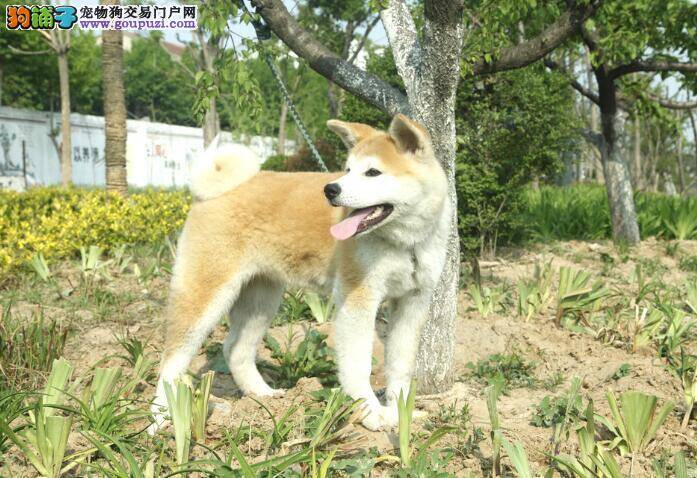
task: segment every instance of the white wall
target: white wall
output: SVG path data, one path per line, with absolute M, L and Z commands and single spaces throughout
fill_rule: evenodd
M 198 128 L 163 124 L 137 120 L 128 120 L 127 159 L 128 183 L 132 186 L 146 186 L 179 187 L 188 185 L 191 162 L 203 148 L 202 130 Z M 60 182 L 60 171 L 59 156 L 50 138 L 51 128 L 57 131 L 56 141 L 60 144 L 60 113 L 54 113 L 51 122 L 51 113 L 0 107 L 0 176 L 23 176 L 23 164 L 26 168 L 27 184 L 56 184 Z M 104 140 L 104 117 L 77 114 L 71 114 L 72 134 L 73 182 L 78 185 L 105 185 Z M 220 144 L 232 142 L 246 144 L 257 153 L 262 162 L 275 152 L 276 139 L 268 137 L 234 137 L 229 133 L 223 133 Z M 288 149 L 292 150 L 292 143 Z

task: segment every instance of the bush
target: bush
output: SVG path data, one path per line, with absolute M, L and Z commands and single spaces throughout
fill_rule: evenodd
M 261 165 L 261 169 L 267 171 L 286 171 L 286 161 L 288 157 L 284 155 L 280 154 L 274 154 L 276 155 L 269 156 L 265 162 Z
M 125 244 L 153 243 L 177 231 L 182 227 L 190 206 L 190 195 L 184 191 L 169 191 L 147 190 L 134 193 L 124 197 L 101 190 L 47 187 L 43 188 L 33 188 L 25 192 L 0 191 L 0 276 L 26 263 L 36 254 L 40 253 L 48 260 L 78 255 L 80 247 L 98 246 L 106 250 Z

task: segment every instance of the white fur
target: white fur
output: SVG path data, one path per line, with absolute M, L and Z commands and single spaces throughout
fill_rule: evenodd
M 197 200 L 205 200 L 214 198 L 234 188 L 248 180 L 260 171 L 260 161 L 254 152 L 245 146 L 236 144 L 229 144 L 218 147 L 216 139 L 201 155 L 193 164 L 191 174 L 191 192 Z

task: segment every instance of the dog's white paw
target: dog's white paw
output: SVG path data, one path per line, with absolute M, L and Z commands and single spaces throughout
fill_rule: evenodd
M 278 398 L 283 397 L 286 393 L 288 389 L 275 389 L 268 387 L 252 390 L 244 394 L 255 396 L 261 398 Z
M 377 431 L 381 430 L 388 431 L 395 429 L 398 425 L 399 422 L 397 408 L 388 406 L 374 406 L 365 408 L 365 413 L 362 419 L 362 424 L 368 429 L 372 431 Z

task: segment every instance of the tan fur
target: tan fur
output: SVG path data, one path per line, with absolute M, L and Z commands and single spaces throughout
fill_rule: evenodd
M 210 200 L 194 203 L 183 230 L 178 252 L 179 269 L 172 290 L 169 310 L 170 330 L 167 335 L 167 350 L 178 345 L 213 295 L 232 275 L 249 268 L 253 274 L 266 276 L 284 283 L 292 283 L 301 286 L 325 287 L 335 267 L 336 243 L 329 233 L 330 226 L 338 220 L 343 210 L 329 206 L 322 192 L 323 186 L 338 177 L 338 173 L 295 173 L 261 172 L 251 179 L 229 192 Z

